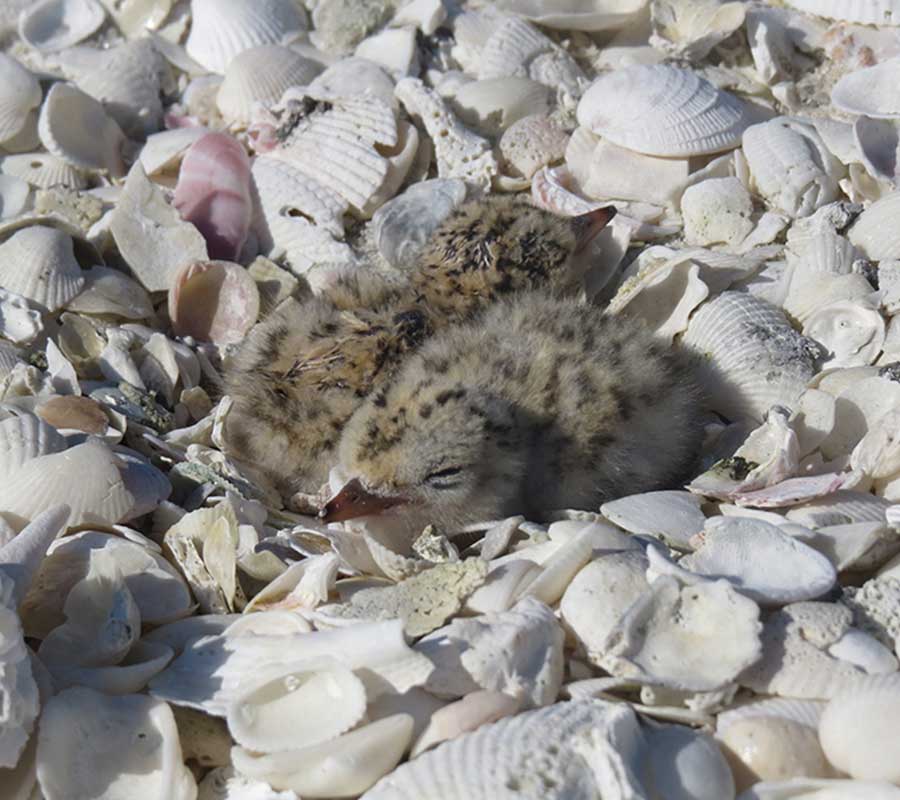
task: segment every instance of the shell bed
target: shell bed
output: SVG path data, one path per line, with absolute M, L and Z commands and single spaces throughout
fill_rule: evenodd
M 516 800 L 897 800 L 900 786 L 900 1 L 861 0 L 1 0 L 0 26 L 0 796 L 6 800 Z M 684 488 L 627 496 L 592 509 L 560 510 L 549 523 L 514 517 L 451 531 L 435 521 L 407 548 L 377 519 L 326 525 L 283 501 L 265 478 L 229 457 L 223 433 L 231 406 L 220 379 L 248 331 L 288 296 L 321 289 L 347 270 L 409 271 L 429 234 L 460 202 L 488 193 L 518 193 L 565 217 L 614 204 L 618 215 L 594 242 L 584 300 L 646 323 L 659 337 L 700 354 L 710 403 L 700 473 Z

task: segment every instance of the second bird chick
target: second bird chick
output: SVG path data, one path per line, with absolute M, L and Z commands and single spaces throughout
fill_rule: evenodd
M 702 398 L 690 356 L 653 338 L 640 323 L 600 313 L 596 308 L 535 293 L 491 307 L 481 318 L 439 333 L 412 355 L 391 382 L 371 395 L 346 425 L 339 447 L 340 465 L 349 482 L 322 510 L 327 522 L 385 513 L 402 520 L 412 537 L 430 522 L 451 530 L 475 521 L 495 519 L 521 513 L 534 520 L 550 510 L 565 508 L 594 509 L 610 498 L 674 486 L 688 477 L 702 439 Z

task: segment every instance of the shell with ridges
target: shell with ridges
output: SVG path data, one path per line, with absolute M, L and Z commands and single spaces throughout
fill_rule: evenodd
M 0 172 L 17 177 L 36 187 L 45 189 L 57 185 L 61 185 L 74 189 L 83 189 L 87 184 L 84 174 L 67 162 L 48 153 L 41 152 L 10 155 L 0 159 Z
M 0 53 L 0 145 L 20 134 L 26 123 L 28 113 L 40 104 L 42 97 L 40 85 L 36 77 L 12 57 Z
M 36 225 L 19 230 L 0 246 L 0 284 L 7 290 L 22 295 L 42 307 L 54 312 L 72 299 L 83 289 L 84 281 L 80 267 L 75 258 L 71 237 L 59 229 Z

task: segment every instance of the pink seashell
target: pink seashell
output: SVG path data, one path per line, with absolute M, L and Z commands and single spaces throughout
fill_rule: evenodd
M 252 147 L 255 152 L 260 154 L 268 152 L 275 149 L 280 143 L 277 136 L 276 130 L 276 126 L 267 122 L 258 122 L 250 125 L 247 131 L 248 138 Z
M 197 117 L 186 115 L 181 115 L 171 112 L 167 112 L 164 116 L 164 124 L 166 129 L 170 129 L 189 127 L 200 127 L 204 125 Z
M 250 166 L 248 157 L 242 145 L 233 137 L 219 133 L 211 133 L 197 140 L 187 151 L 183 160 L 175 190 L 174 203 L 183 219 L 194 224 L 205 238 L 210 257 L 231 260 L 236 259 L 247 236 L 253 209 L 250 191 Z
M 255 323 L 259 313 L 259 295 L 256 282 L 243 266 L 226 261 L 202 261 L 186 264 L 177 272 L 168 296 L 168 311 L 175 334 L 223 345 L 240 341 Z

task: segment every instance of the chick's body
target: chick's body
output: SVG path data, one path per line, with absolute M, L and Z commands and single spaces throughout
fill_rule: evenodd
M 670 486 L 686 477 L 700 447 L 702 401 L 690 357 L 653 339 L 639 323 L 606 315 L 574 301 L 532 294 L 491 307 L 481 318 L 437 334 L 418 350 L 389 384 L 371 395 L 350 420 L 340 442 L 341 468 L 367 494 L 386 499 L 391 513 L 408 519 L 412 534 L 430 521 L 450 526 L 517 513 L 535 516 L 556 508 L 595 508 L 612 497 Z
M 289 300 L 253 329 L 226 376 L 226 390 L 235 403 L 226 421 L 226 442 L 229 454 L 263 469 L 286 496 L 298 491 L 313 493 L 327 480 L 341 428 L 365 397 L 400 366 L 405 355 L 433 331 L 471 316 L 500 297 L 538 287 L 561 294 L 579 287 L 581 249 L 614 214 L 611 208 L 573 219 L 561 218 L 519 200 L 503 197 L 465 203 L 435 231 L 422 254 L 420 265 L 410 276 L 391 281 L 363 270 L 344 277 L 318 295 L 302 301 Z

